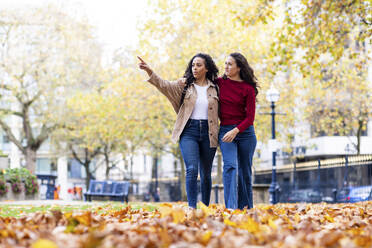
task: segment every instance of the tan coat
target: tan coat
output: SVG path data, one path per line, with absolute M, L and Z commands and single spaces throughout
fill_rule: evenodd
M 197 92 L 193 82 L 186 92 L 183 104 L 179 106 L 180 101 L 183 89 L 184 89 L 184 83 L 180 80 L 172 82 L 165 80 L 161 78 L 154 72 L 148 80 L 148 81 L 156 87 L 160 92 L 166 96 L 171 103 L 174 109 L 177 114 L 177 117 L 172 134 L 172 141 L 177 142 L 184 129 L 184 128 L 192 113 L 196 102 L 197 96 Z M 218 143 L 218 133 L 219 129 L 218 116 L 218 100 L 217 92 L 215 86 L 212 82 L 208 81 L 208 87 L 207 91 L 208 99 L 208 121 L 209 131 L 210 147 L 217 147 Z

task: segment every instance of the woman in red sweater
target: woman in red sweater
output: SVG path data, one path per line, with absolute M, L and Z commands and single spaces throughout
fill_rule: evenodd
M 217 82 L 220 89 L 220 122 L 219 140 L 224 162 L 223 171 L 224 195 L 226 207 L 233 209 L 246 207 L 253 208 L 252 187 L 252 164 L 253 156 L 257 142 L 253 124 L 255 116 L 256 95 L 258 94 L 257 85 L 257 80 L 252 69 L 243 55 L 239 53 L 231 53 L 228 57 L 225 63 L 225 73 L 222 78 L 218 78 Z M 238 169 L 238 186 L 237 188 L 236 175 Z

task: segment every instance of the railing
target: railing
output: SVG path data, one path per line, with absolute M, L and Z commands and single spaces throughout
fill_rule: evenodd
M 316 160 L 312 161 L 297 163 L 293 163 L 280 166 L 277 166 L 277 173 L 284 172 L 290 172 L 296 169 L 297 171 L 306 170 L 310 170 L 317 169 L 319 162 L 322 170 L 324 168 L 341 167 L 346 165 L 348 159 L 348 166 L 352 166 L 359 165 L 368 164 L 372 163 L 372 154 L 366 154 L 364 155 L 346 155 L 341 157 L 321 160 Z M 271 173 L 272 168 L 266 168 L 254 167 L 253 170 L 256 175 L 265 174 Z

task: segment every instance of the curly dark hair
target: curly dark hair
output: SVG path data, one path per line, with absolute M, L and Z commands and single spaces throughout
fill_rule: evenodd
M 240 75 L 241 79 L 254 87 L 256 97 L 258 94 L 258 90 L 259 86 L 258 85 L 258 81 L 254 74 L 254 72 L 252 68 L 250 66 L 247 60 L 243 54 L 236 52 L 235 53 L 231 53 L 229 56 L 233 57 L 237 65 L 240 69 Z M 226 79 L 227 79 L 227 77 L 224 73 L 223 78 Z
M 219 92 L 216 81 L 218 75 L 218 71 L 219 71 L 212 58 L 210 55 L 203 53 L 199 53 L 195 55 L 194 55 L 190 61 L 189 62 L 184 74 L 184 78 L 186 78 L 186 84 L 183 90 L 180 102 L 180 107 L 183 103 L 186 92 L 189 87 L 195 80 L 195 79 L 192 72 L 192 64 L 193 60 L 197 57 L 204 59 L 205 65 L 207 70 L 208 70 L 206 74 L 206 78 L 216 85 L 217 96 L 218 94 L 219 96 Z

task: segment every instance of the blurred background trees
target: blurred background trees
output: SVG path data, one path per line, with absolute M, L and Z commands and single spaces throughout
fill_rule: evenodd
M 360 136 L 371 116 L 371 87 L 368 81 L 368 66 L 370 62 L 371 6 L 370 1 L 342 1 L 320 0 L 308 1 L 228 0 L 224 1 L 212 0 L 201 1 L 193 0 L 155 0 L 148 3 L 145 18 L 138 23 L 139 34 L 137 46 L 133 49 L 119 48 L 114 54 L 104 55 L 93 28 L 84 18 L 78 18 L 52 5 L 36 8 L 0 12 L 0 77 L 0 95 L 2 104 L 0 110 L 0 125 L 9 138 L 25 156 L 27 168 L 34 172 L 37 151 L 44 142 L 51 142 L 59 152 L 68 152 L 83 165 L 89 178 L 99 166 L 104 166 L 106 178 L 118 162 L 123 161 L 128 165 L 127 176 L 133 179 L 133 157 L 140 150 L 153 156 L 153 174 L 160 155 L 171 152 L 178 159 L 183 180 L 184 166 L 177 144 L 171 143 L 170 138 L 176 115 L 165 97 L 145 81 L 148 77 L 137 69 L 136 55 L 142 56 L 162 78 L 172 80 L 182 77 L 188 62 L 194 54 L 200 52 L 209 53 L 215 60 L 222 76 L 224 69 L 224 59 L 232 52 L 240 52 L 244 54 L 255 71 L 260 85 L 255 126 L 258 140 L 264 143 L 271 137 L 269 117 L 258 113 L 265 112 L 268 105 L 265 98 L 265 93 L 272 83 L 281 91 L 278 111 L 286 113 L 286 117 L 278 118 L 279 128 L 278 139 L 288 145 L 287 150 L 291 154 L 291 147 L 298 124 L 305 121 L 311 123 L 313 135 L 331 135 L 335 134 L 359 137 L 355 143 L 356 151 L 360 151 Z M 91 165 L 96 156 L 104 156 L 102 164 Z M 111 62 L 103 64 L 103 56 L 112 57 Z M 17 129 L 8 125 L 10 119 L 17 124 Z

